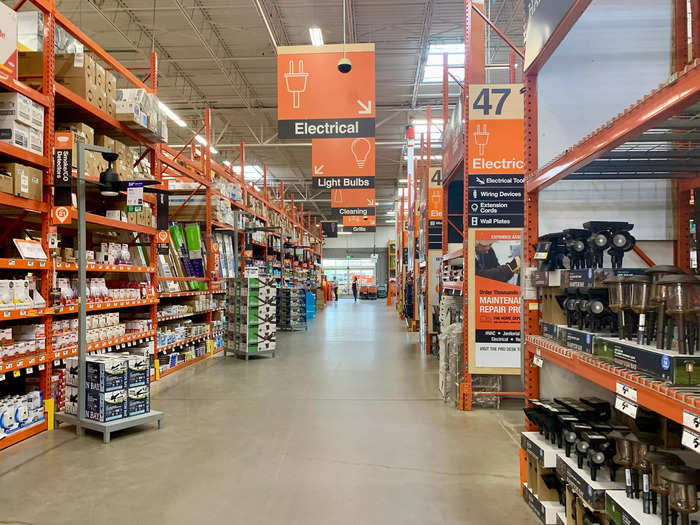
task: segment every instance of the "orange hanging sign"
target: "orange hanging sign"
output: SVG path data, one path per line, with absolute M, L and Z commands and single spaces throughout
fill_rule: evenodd
M 284 139 L 374 137 L 376 111 L 375 98 L 375 61 L 374 44 L 348 44 L 344 50 L 342 45 L 311 46 L 284 46 L 278 48 L 277 75 L 278 109 L 278 137 Z M 337 63 L 344 57 L 350 61 L 352 66 L 348 73 L 340 73 Z

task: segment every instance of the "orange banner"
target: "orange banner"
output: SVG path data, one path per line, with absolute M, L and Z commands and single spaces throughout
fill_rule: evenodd
M 338 61 L 343 58 L 343 45 L 311 46 L 284 46 L 278 48 L 277 72 L 278 120 L 365 118 L 375 118 L 375 63 L 374 44 L 347 44 L 345 57 L 351 61 L 352 67 L 349 73 L 341 73 L 338 69 Z
M 359 137 L 357 138 L 323 139 L 312 139 L 312 173 L 314 177 L 335 177 L 339 176 L 356 177 L 375 177 L 375 137 Z
M 342 223 L 344 227 L 363 226 L 376 226 L 376 216 L 344 216 Z
M 375 189 L 333 189 L 331 192 L 331 204 L 332 208 L 351 207 L 359 207 L 363 208 L 374 207 L 376 206 L 376 196 Z

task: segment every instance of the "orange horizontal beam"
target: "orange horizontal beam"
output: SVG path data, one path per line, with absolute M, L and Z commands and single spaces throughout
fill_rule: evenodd
M 591 355 L 569 349 L 558 344 L 543 336 L 527 336 L 526 345 L 527 358 L 525 366 L 535 366 L 530 364 L 533 355 L 537 354 L 545 360 L 559 366 L 612 392 L 616 392 L 617 382 L 625 383 L 637 390 L 637 401 L 639 405 L 682 424 L 684 409 L 700 415 L 700 399 L 684 394 L 681 389 L 677 390 L 670 386 L 663 384 L 660 380 L 652 381 L 623 366 L 606 362 Z
M 0 78 L 0 87 L 1 87 L 9 91 L 17 92 L 22 94 L 45 107 L 49 106 L 49 98 L 45 95 L 21 82 L 15 79 L 6 78 Z
M 0 141 L 0 156 L 4 155 L 12 158 L 13 160 L 39 168 L 45 168 L 49 166 L 50 162 L 48 158 L 31 152 L 25 149 Z

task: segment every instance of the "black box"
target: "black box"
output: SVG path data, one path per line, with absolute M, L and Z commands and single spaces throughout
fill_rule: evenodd
M 107 422 L 122 419 L 126 416 L 126 401 L 127 397 L 126 390 L 103 392 L 92 390 L 86 390 L 86 418 L 101 422 Z
M 128 363 L 125 357 L 119 356 L 98 355 L 100 356 L 89 356 L 86 363 L 86 389 L 104 392 L 109 392 L 122 390 L 126 388 L 127 384 L 127 371 Z
M 129 388 L 127 391 L 127 417 L 143 414 L 150 412 L 150 390 L 149 386 L 138 386 L 140 387 Z

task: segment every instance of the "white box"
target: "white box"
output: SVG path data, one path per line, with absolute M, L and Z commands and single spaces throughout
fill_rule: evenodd
M 0 40 L 0 78 L 7 79 L 17 79 L 17 63 L 18 21 L 17 12 L 5 4 L 0 3 L 0 32 L 3 36 Z
M 43 132 L 36 129 L 30 126 L 29 131 L 29 150 L 38 155 L 43 155 Z
M 29 149 L 29 126 L 20 123 L 14 120 L 0 120 L 0 140 L 9 144 L 26 149 Z
M 44 127 L 44 106 L 32 100 L 32 121 L 31 126 L 39 131 L 43 131 Z
M 2 92 L 0 95 L 0 120 L 15 120 L 28 126 L 32 126 L 32 100 L 24 95 L 19 93 L 7 92 Z

